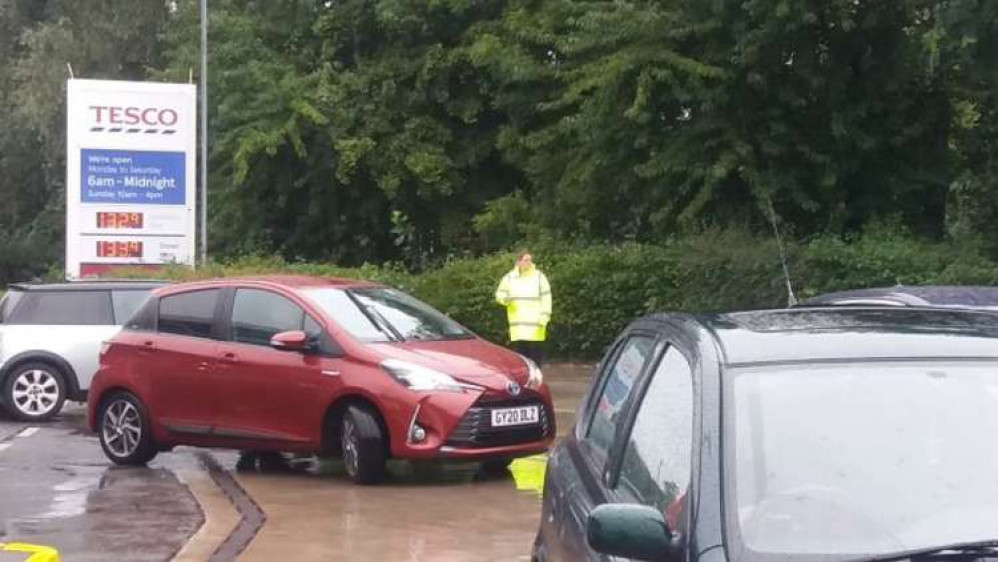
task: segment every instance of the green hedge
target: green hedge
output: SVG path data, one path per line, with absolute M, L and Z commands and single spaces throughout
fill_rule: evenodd
M 554 311 L 549 333 L 551 355 L 563 358 L 586 359 L 597 358 L 619 330 L 635 317 L 654 311 L 718 311 L 786 306 L 787 297 L 776 245 L 773 239 L 727 230 L 678 239 L 657 246 L 634 244 L 577 247 L 542 243 L 533 248 L 537 264 L 550 278 L 554 295 Z M 972 248 L 923 242 L 897 234 L 877 233 L 853 240 L 821 238 L 788 246 L 788 259 L 795 290 L 799 298 L 842 289 L 902 284 L 994 284 L 998 279 L 998 264 L 987 260 Z M 434 270 L 414 276 L 396 267 L 343 268 L 328 264 L 288 263 L 276 258 L 244 258 L 231 263 L 211 265 L 198 271 L 175 267 L 163 273 L 174 280 L 281 272 L 369 279 L 397 286 L 427 301 L 492 341 L 506 343 L 505 311 L 493 302 L 493 292 L 502 275 L 512 267 L 513 253 L 502 253 L 479 258 L 455 259 Z M 131 275 L 148 276 L 148 272 L 127 272 Z

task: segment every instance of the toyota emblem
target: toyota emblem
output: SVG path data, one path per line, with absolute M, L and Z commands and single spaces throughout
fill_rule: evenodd
M 516 381 L 512 381 L 507 384 L 507 389 L 510 395 L 515 396 L 519 395 L 521 391 L 520 385 Z

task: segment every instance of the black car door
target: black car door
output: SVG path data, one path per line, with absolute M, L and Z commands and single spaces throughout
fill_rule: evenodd
M 574 562 L 588 560 L 601 560 L 600 556 L 590 550 L 586 543 L 586 527 L 588 515 L 594 507 L 607 501 L 607 460 L 614 443 L 619 425 L 625 417 L 630 399 L 642 376 L 661 344 L 655 331 L 631 330 L 616 345 L 609 360 L 605 361 L 573 433 L 559 449 L 549 468 L 548 499 L 554 506 L 553 513 L 545 514 L 556 525 L 557 540 L 547 541 L 547 558 L 553 562 Z

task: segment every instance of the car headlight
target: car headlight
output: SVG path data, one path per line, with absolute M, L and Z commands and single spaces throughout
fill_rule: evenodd
M 418 391 L 440 391 L 463 392 L 463 386 L 449 375 L 426 367 L 404 361 L 390 359 L 382 362 L 381 367 L 398 382 L 411 390 Z
M 528 368 L 529 375 L 528 377 L 527 388 L 535 390 L 543 384 L 543 374 L 541 369 L 533 360 L 521 355 L 521 359 L 525 362 Z

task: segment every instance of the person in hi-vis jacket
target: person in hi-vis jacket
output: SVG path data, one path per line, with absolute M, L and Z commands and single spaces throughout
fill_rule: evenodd
M 541 365 L 543 361 L 543 343 L 546 339 L 546 328 L 551 318 L 552 304 L 552 297 L 550 285 L 545 275 L 534 265 L 530 251 L 523 251 L 518 254 L 514 268 L 503 277 L 496 291 L 495 298 L 498 303 L 506 307 L 512 346 L 514 350 Z

